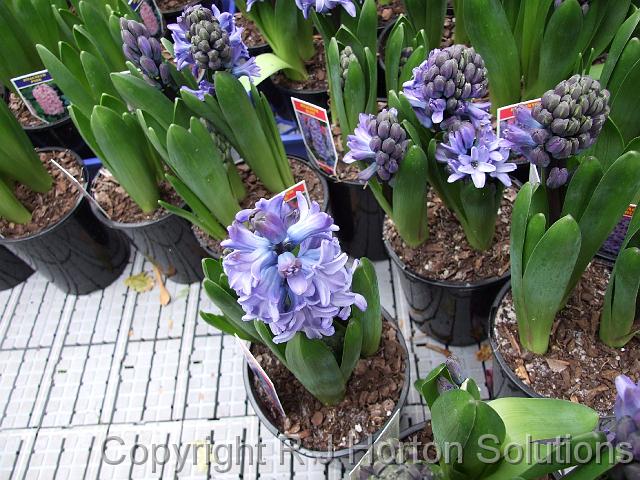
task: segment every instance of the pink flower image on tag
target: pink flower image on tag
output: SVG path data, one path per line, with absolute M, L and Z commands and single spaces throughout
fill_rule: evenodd
M 155 14 L 152 7 L 145 1 L 143 1 L 140 7 L 139 12 L 144 24 L 149 31 L 151 35 L 157 34 L 159 29 L 159 25 Z
M 60 115 L 64 113 L 64 105 L 55 89 L 54 89 L 45 83 L 36 86 L 32 92 L 34 98 L 41 107 L 44 113 L 48 115 Z

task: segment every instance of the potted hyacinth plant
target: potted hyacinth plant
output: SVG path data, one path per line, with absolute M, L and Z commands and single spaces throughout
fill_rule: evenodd
M 66 110 L 65 95 L 50 83 L 41 83 L 33 88 L 24 88 L 25 95 L 39 116 L 34 116 L 22 99 L 11 82 L 13 78 L 42 71 L 45 67 L 35 47 L 39 44 L 54 52 L 61 41 L 66 46 L 71 45 L 90 50 L 109 68 L 121 71 L 124 67 L 124 60 L 120 51 L 120 46 L 113 38 L 113 26 L 117 24 L 117 18 L 123 16 L 138 18 L 125 1 L 120 0 L 101 4 L 84 1 L 75 1 L 73 14 L 66 1 L 39 2 L 35 0 L 21 1 L 5 1 L 0 17 L 0 27 L 4 33 L 5 48 L 0 56 L 0 82 L 11 91 L 5 99 L 36 147 L 59 146 L 72 149 L 83 156 L 93 156 L 75 128 Z
M 590 77 L 577 75 L 560 83 L 543 95 L 540 107 L 517 113 L 518 122 L 505 132 L 514 149 L 532 160 L 540 172 L 540 183 L 526 184 L 518 195 L 513 211 L 511 237 L 512 282 L 497 299 L 491 334 L 496 357 L 494 373 L 494 390 L 498 395 L 509 389 L 531 396 L 548 396 L 572 399 L 591 405 L 604 416 L 613 410 L 614 399 L 609 388 L 617 374 L 635 375 L 634 359 L 639 355 L 637 335 L 637 303 L 640 274 L 640 251 L 637 247 L 639 223 L 637 218 L 632 221 L 620 255 L 614 266 L 594 260 L 595 255 L 640 189 L 640 155 L 630 143 L 622 152 L 594 140 L 608 121 L 610 93 Z M 602 378 L 599 365 L 613 361 L 608 376 Z M 580 339 L 570 343 L 569 338 Z
M 432 50 L 425 61 L 413 70 L 413 77 L 404 83 L 401 95 L 390 91 L 389 102 L 394 113 L 389 120 L 375 119 L 370 115 L 361 116 L 358 126 L 348 140 L 349 153 L 344 162 L 359 164 L 361 178 L 368 180 L 368 185 L 388 217 L 384 233 L 386 248 L 398 270 L 410 307 L 411 316 L 423 330 L 446 343 L 457 345 L 474 343 L 484 338 L 492 301 L 508 277 L 508 212 L 515 195 L 509 175 L 516 167 L 508 161 L 509 151 L 506 142 L 497 139 L 491 128 L 488 104 L 483 102 L 488 84 L 483 59 L 471 48 L 456 45 L 443 49 Z M 401 149 L 391 150 L 391 142 L 385 138 L 395 132 L 407 130 L 407 136 L 424 154 L 420 162 L 407 166 L 409 182 L 401 182 L 405 161 Z M 409 197 L 414 204 L 406 216 L 397 214 L 397 200 Z M 450 256 L 445 254 L 452 244 L 456 247 Z M 398 180 L 391 177 L 396 171 L 401 176 Z M 427 182 L 432 188 L 427 196 Z
M 563 470 L 567 473 L 561 477 L 567 480 L 631 479 L 636 471 L 637 461 L 634 457 L 635 428 L 633 417 L 638 409 L 636 404 L 637 388 L 628 378 L 620 377 L 615 381 L 619 388 L 618 399 L 619 427 L 614 429 L 615 434 L 597 431 L 598 414 L 590 408 L 565 400 L 517 398 L 505 398 L 489 401 L 481 401 L 477 385 L 462 373 L 460 365 L 455 358 L 449 357 L 446 362 L 439 365 L 425 379 L 416 381 L 416 387 L 422 394 L 430 411 L 430 420 L 403 432 L 399 441 L 391 443 L 396 456 L 391 462 L 383 461 L 390 457 L 385 450 L 385 459 L 366 465 L 358 471 L 360 479 L 404 478 L 411 479 L 438 479 L 442 480 L 464 478 L 500 480 L 537 480 L 543 478 L 560 478 Z M 437 445 L 439 455 L 429 448 Z
M 248 57 L 231 15 L 197 6 L 186 10 L 177 24 L 168 26 L 174 33 L 178 71 L 161 58 L 156 66 L 149 63 L 147 70 L 133 55 L 129 64 L 132 74 L 118 73 L 112 75 L 115 88 L 135 111 L 138 122 L 155 150 L 169 169 L 167 178 L 192 211 L 162 202 L 163 207 L 191 222 L 201 243 L 210 254 L 216 256 L 221 253 L 220 242 L 225 236 L 224 226 L 230 223 L 237 212 L 268 192 L 279 193 L 304 179 L 311 196 L 326 208 L 326 186 L 322 178 L 302 160 L 286 154 L 271 110 L 264 95 L 258 93 L 254 84 L 250 82 L 250 98 L 238 77 L 248 76 L 254 79 L 260 69 L 255 64 L 255 59 Z M 198 25 L 212 29 L 224 27 L 229 44 L 226 48 L 231 52 L 227 62 L 216 64 L 204 62 L 201 41 L 195 41 L 189 32 Z M 161 73 L 165 68 L 171 72 L 163 82 Z M 148 75 L 156 75 L 156 81 L 149 82 Z M 238 157 L 244 162 L 236 165 Z
M 347 266 L 348 259 L 333 234 L 338 228 L 316 202 L 308 203 L 304 195 L 298 192 L 294 203 L 285 201 L 283 194 L 256 202 L 255 208 L 240 211 L 228 230 L 230 238 L 221 244 L 227 249 L 221 263 L 210 258 L 204 261 L 204 289 L 222 314 L 200 313 L 206 322 L 224 332 L 251 342 L 252 367 L 245 366 L 245 384 L 250 401 L 267 429 L 288 443 L 299 443 L 298 453 L 320 459 L 329 459 L 348 455 L 350 447 L 359 444 L 369 435 L 376 436 L 394 412 L 402 407 L 408 391 L 407 352 L 400 332 L 386 313 L 381 310 L 375 270 L 370 261 L 363 259 Z M 256 361 L 271 380 L 273 389 L 253 373 Z M 282 408 L 267 400 L 275 393 Z
M 237 3 L 243 15 L 252 21 L 266 40 L 273 53 L 282 63 L 283 69 L 265 81 L 262 87 L 278 115 L 288 120 L 295 120 L 291 102 L 291 96 L 325 107 L 328 99 L 323 45 L 320 39 L 314 36 L 313 22 L 305 17 L 294 0 L 242 0 Z
M 40 273 L 65 293 L 79 295 L 105 288 L 119 276 L 128 262 L 129 253 L 128 244 L 118 234 L 107 232 L 90 213 L 87 203 L 76 186 L 54 162 L 61 166 L 80 183 L 86 184 L 87 178 L 79 157 L 72 151 L 56 147 L 34 150 L 29 139 L 7 106 L 0 102 L 0 254 L 2 258 L 0 265 L 0 286 L 12 286 L 28 277 L 33 269 Z

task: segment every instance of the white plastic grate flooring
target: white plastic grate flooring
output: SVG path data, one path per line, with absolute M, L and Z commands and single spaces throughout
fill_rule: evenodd
M 105 290 L 81 297 L 65 295 L 36 273 L 24 283 L 11 290 L 0 292 L 0 480 L 9 479 L 265 479 L 344 479 L 350 468 L 337 461 L 324 465 L 288 452 L 260 423 L 247 401 L 242 378 L 242 355 L 232 338 L 217 331 L 198 319 L 198 310 L 216 311 L 199 284 L 187 286 L 166 282 L 173 301 L 165 307 L 160 306 L 158 289 L 138 294 L 123 285 L 128 276 L 152 269 L 141 255 L 135 255 L 120 279 Z M 419 331 L 410 321 L 406 301 L 388 261 L 376 262 L 383 306 L 397 318 L 410 348 L 411 383 L 444 360 L 440 344 Z M 479 346 L 461 348 L 450 347 L 486 394 L 484 364 L 475 357 Z M 425 420 L 424 406 L 417 392 L 412 387 L 400 421 L 402 428 Z M 207 442 L 214 445 L 208 452 L 204 446 Z

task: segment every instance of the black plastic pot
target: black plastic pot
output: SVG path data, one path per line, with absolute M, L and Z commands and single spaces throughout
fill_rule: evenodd
M 200 260 L 207 257 L 207 253 L 203 250 L 191 229 L 191 225 L 185 220 L 173 214 L 168 214 L 159 219 L 140 223 L 130 224 L 115 222 L 107 218 L 92 204 L 96 217 L 111 230 L 124 233 L 139 252 L 158 267 L 163 273 L 168 275 L 174 282 L 182 284 L 189 284 L 201 281 L 204 277 Z
M 398 271 L 402 287 L 410 307 L 410 317 L 422 331 L 448 345 L 461 346 L 476 344 L 486 338 L 493 301 L 510 277 L 510 272 L 502 276 L 467 284 L 439 281 L 426 278 L 411 271 L 398 257 L 389 243 L 385 240 L 385 246 L 394 266 Z
M 285 87 L 273 81 L 271 77 L 264 80 L 260 85 L 260 89 L 265 95 L 278 116 L 286 120 L 295 121 L 296 119 L 291 100 L 292 97 L 300 99 L 326 109 L 328 108 L 329 98 L 328 90 L 296 90 Z
M 5 248 L 0 246 L 0 291 L 12 288 L 26 280 L 34 271 L 25 263 L 8 250 Z
M 379 431 L 358 443 L 351 448 L 347 448 L 331 451 L 322 451 L 307 449 L 297 444 L 291 439 L 278 430 L 277 426 L 270 420 L 268 414 L 262 407 L 258 399 L 253 380 L 253 374 L 245 359 L 243 367 L 243 377 L 245 389 L 250 403 L 253 409 L 263 425 L 284 444 L 288 446 L 298 453 L 306 457 L 314 459 L 322 463 L 327 463 L 334 459 L 340 459 L 344 461 L 355 458 L 355 453 L 360 453 L 364 454 L 370 447 L 387 425 L 386 424 Z M 410 383 L 410 370 L 407 345 L 399 329 L 397 329 L 397 338 L 406 353 L 405 374 L 405 382 L 395 407 L 389 418 L 393 418 L 396 412 L 402 409 L 406 401 L 408 395 Z M 396 325 L 386 310 L 382 309 L 384 319 Z
M 65 293 L 78 295 L 87 294 L 106 287 L 119 277 L 129 260 L 130 251 L 127 239 L 119 233 L 103 227 L 93 214 L 85 198 L 79 194 L 75 207 L 54 225 L 36 234 L 20 239 L 0 239 L 0 246 L 4 246 L 22 260 L 49 280 Z M 63 150 L 58 148 L 49 148 L 41 150 Z M 79 156 L 76 161 L 81 164 Z
M 354 258 L 366 257 L 373 261 L 387 259 L 387 254 L 382 239 L 383 226 L 385 215 L 370 189 L 365 187 L 363 183 L 351 181 L 342 181 L 319 170 L 326 180 L 328 185 L 330 209 L 335 223 L 341 228 L 336 234 L 339 239 L 344 251 Z

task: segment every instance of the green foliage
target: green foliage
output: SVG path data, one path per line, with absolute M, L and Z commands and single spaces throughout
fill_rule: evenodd
M 416 32 L 422 30 L 426 32 L 427 44 L 434 48 L 438 48 L 444 33 L 444 23 L 447 7 L 447 0 L 403 0 L 406 11 L 406 15 Z
M 365 313 L 354 308 L 345 328 L 338 328 L 334 337 L 327 339 L 308 339 L 304 333 L 299 332 L 288 342 L 279 344 L 273 343 L 273 335 L 267 325 L 258 320 L 247 322 L 242 320 L 243 312 L 237 301 L 237 297 L 234 291 L 230 289 L 220 261 L 209 259 L 203 260 L 203 269 L 205 274 L 204 287 L 210 299 L 222 311 L 222 315 L 213 315 L 203 312 L 199 315 L 210 324 L 228 334 L 236 334 L 241 338 L 266 345 L 313 396 L 326 405 L 338 404 L 345 396 L 346 386 L 359 359 L 373 354 L 378 350 L 382 326 L 377 279 L 373 266 L 368 259 L 363 258 L 354 275 L 353 282 L 353 291 L 362 294 L 367 301 L 368 307 Z M 337 327 L 345 325 L 342 321 Z
M 402 84 L 411 78 L 413 69 L 422 63 L 427 56 L 430 44 L 424 29 L 417 32 L 409 20 L 402 14 L 397 20 L 386 38 L 386 42 L 384 46 L 384 54 L 385 76 L 386 91 L 399 91 Z M 402 59 L 403 51 L 411 52 L 408 58 Z
M 542 355 L 547 351 L 551 329 L 556 315 L 563 307 L 591 260 L 617 223 L 640 189 L 640 177 L 636 174 L 640 168 L 640 153 L 630 150 L 617 158 L 605 172 L 602 164 L 594 157 L 584 158 L 572 178 L 566 192 L 561 218 L 547 227 L 547 218 L 539 202 L 534 202 L 534 196 L 544 191 L 543 185 L 536 188 L 527 183 L 520 191 L 513 209 L 511 235 L 511 259 L 512 289 L 521 343 L 529 350 Z M 633 336 L 632 329 L 638 287 L 637 252 L 630 248 L 620 259 L 608 291 L 601 332 L 609 344 L 625 343 Z M 635 234 L 632 228 L 625 247 Z
M 526 99 L 536 98 L 571 74 L 576 64 L 586 59 L 595 59 L 609 46 L 626 18 L 631 0 L 591 2 L 586 15 L 582 10 L 578 0 L 565 0 L 556 8 L 552 0 L 521 2 L 510 0 L 459 0 L 453 3 L 457 18 L 462 18 L 462 22 L 458 21 L 456 27 L 461 23 L 463 36 L 468 35 L 471 43 L 484 58 L 489 74 L 491 89 L 492 105 L 494 109 Z
M 245 16 L 252 20 L 256 25 L 277 57 L 283 60 L 289 67 L 283 70 L 285 75 L 293 80 L 300 81 L 305 80 L 308 76 L 305 65 L 305 61 L 312 57 L 315 52 L 315 48 L 313 40 L 313 22 L 304 18 L 301 11 L 296 5 L 295 0 L 280 0 L 256 2 L 248 13 L 246 9 L 246 0 L 240 0 L 236 3 Z
M 447 390 L 438 389 L 439 378 L 451 385 L 455 385 L 452 374 L 445 364 L 440 364 L 425 379 L 416 381 L 416 388 L 424 397 L 431 412 L 431 421 L 435 441 L 441 452 L 439 467 L 434 467 L 442 480 L 472 479 L 477 480 L 511 480 L 518 479 L 533 480 L 580 463 L 577 457 L 581 450 L 590 445 L 593 452 L 607 441 L 604 434 L 593 432 L 598 423 L 598 414 L 590 408 L 565 400 L 522 398 L 502 398 L 491 401 L 482 401 L 474 382 L 469 379 L 461 382 L 460 386 Z M 580 467 L 585 469 L 581 480 L 593 480 L 614 465 L 608 464 L 608 468 L 600 468 L 597 473 L 587 474 L 597 465 L 601 465 L 595 457 L 590 462 Z M 528 452 L 518 458 L 508 456 L 507 444 L 511 451 Z M 571 439 L 555 443 L 548 440 L 567 436 Z

